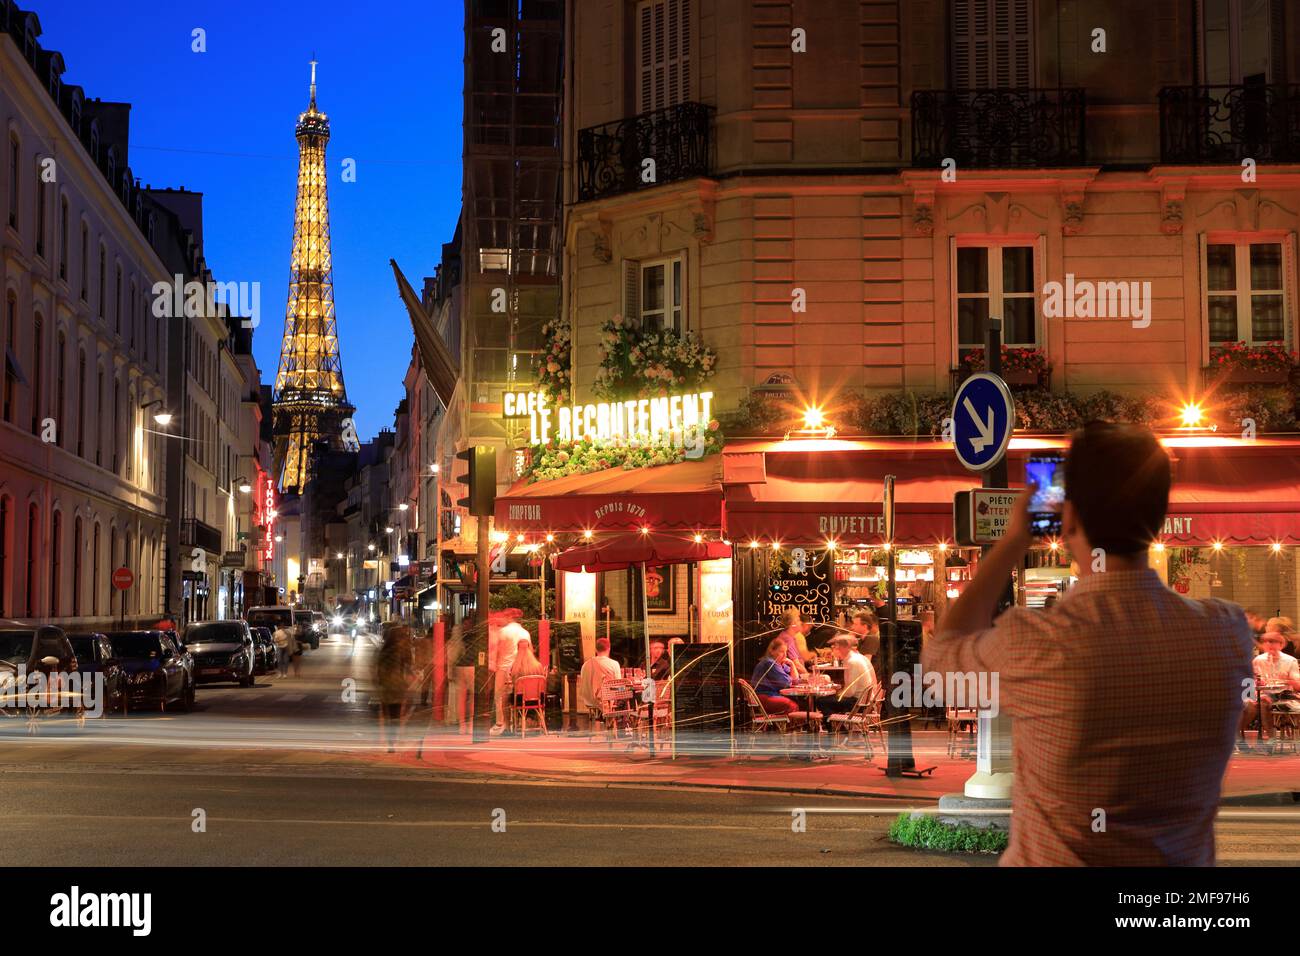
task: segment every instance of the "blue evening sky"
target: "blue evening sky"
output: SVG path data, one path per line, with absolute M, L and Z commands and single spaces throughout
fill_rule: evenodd
M 43 24 L 42 46 L 63 53 L 68 69 L 64 81 L 82 86 L 87 96 L 132 103 L 130 165 L 140 182 L 203 192 L 205 245 L 209 265 L 218 280 L 261 282 L 261 323 L 254 336 L 256 357 L 264 382 L 274 382 L 287 293 L 297 159 L 294 124 L 308 103 L 309 61 L 315 51 L 318 66 L 318 107 L 330 117 L 329 186 L 336 305 L 346 389 L 357 410 L 357 432 L 363 440 L 392 422 L 413 340 L 409 320 L 398 298 L 388 259 L 395 258 L 417 290 L 439 261 L 441 244 L 452 238 L 460 202 L 463 63 L 463 4 L 458 0 L 392 0 L 360 4 L 346 0 L 182 0 L 136 0 L 115 4 L 86 0 L 25 0 Z M 207 53 L 191 52 L 193 29 L 206 29 Z M 342 183 L 342 160 L 356 159 L 356 182 Z

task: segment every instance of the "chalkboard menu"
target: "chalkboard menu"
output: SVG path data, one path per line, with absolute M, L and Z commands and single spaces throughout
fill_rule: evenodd
M 556 649 L 556 658 L 558 662 L 558 669 L 561 674 L 576 674 L 580 672 L 583 662 L 581 627 L 580 622 L 551 622 L 550 640 Z
M 674 733 L 729 733 L 733 697 L 729 661 L 729 643 L 673 644 L 671 650 Z
M 784 614 L 789 610 L 810 614 L 815 621 L 828 622 L 833 621 L 832 598 L 832 573 L 831 552 L 794 548 L 773 553 L 769 560 L 766 580 L 760 581 L 760 617 L 772 628 L 782 627 Z

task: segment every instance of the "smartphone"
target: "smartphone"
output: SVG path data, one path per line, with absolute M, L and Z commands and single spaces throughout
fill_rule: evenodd
M 1036 537 L 1058 536 L 1062 531 L 1061 513 L 1065 496 L 1064 467 L 1065 456 L 1059 453 L 1030 455 L 1026 463 L 1026 483 L 1037 486 L 1028 506 L 1031 533 Z

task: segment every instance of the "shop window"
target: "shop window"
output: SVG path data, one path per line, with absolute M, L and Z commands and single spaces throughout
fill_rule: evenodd
M 671 330 L 681 335 L 686 329 L 684 277 L 685 269 L 684 256 L 641 262 L 625 261 L 623 315 L 647 330 Z
M 1205 310 L 1210 345 L 1239 342 L 1251 345 L 1290 341 L 1286 320 L 1288 293 L 1285 280 L 1288 251 L 1280 241 L 1259 242 L 1242 241 L 1238 242 L 1205 242 L 1203 250 L 1203 271 L 1205 287 Z
M 1002 318 L 1003 342 L 1009 346 L 1032 347 L 1037 345 L 1036 322 L 1036 268 L 1034 247 L 1017 245 L 998 246 L 966 245 L 956 248 L 956 316 L 958 361 L 972 349 L 984 347 L 988 319 L 991 315 Z

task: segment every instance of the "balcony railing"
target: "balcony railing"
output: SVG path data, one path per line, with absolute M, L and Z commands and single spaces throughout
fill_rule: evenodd
M 588 201 L 652 187 L 710 173 L 713 107 L 693 102 L 687 102 L 611 123 L 580 130 L 578 141 L 578 201 Z M 653 159 L 653 176 L 649 171 L 646 159 Z
M 220 553 L 222 549 L 221 532 L 217 529 L 197 519 L 186 519 L 181 523 L 180 534 L 180 545 L 188 547 L 198 547 L 211 554 Z
M 918 90 L 911 95 L 912 165 L 920 167 L 938 167 L 949 157 L 961 168 L 1046 167 L 1082 165 L 1086 160 L 1085 137 L 1086 98 L 1084 90 L 1074 88 L 1040 89 Z
M 1300 84 L 1252 85 L 1167 87 L 1160 92 L 1161 159 L 1166 163 L 1209 164 L 1240 164 L 1242 160 L 1253 159 L 1257 162 L 1292 162 L 1300 160 Z

